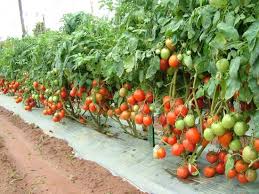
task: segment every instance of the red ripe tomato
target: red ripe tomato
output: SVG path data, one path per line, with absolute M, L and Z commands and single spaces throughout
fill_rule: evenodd
M 227 154 L 227 152 L 223 150 L 221 150 L 218 154 L 218 158 L 220 162 L 224 162 L 224 160 Z
M 198 167 L 197 164 L 188 164 L 188 169 L 189 173 L 193 176 L 197 176 L 199 173 Z
M 197 128 L 189 128 L 191 129 L 187 130 L 186 135 L 186 139 L 189 139 L 187 140 L 193 144 L 197 144 L 201 139 L 201 136 Z
M 171 124 L 169 125 L 174 125 L 176 121 L 177 117 L 175 113 L 173 112 L 169 112 L 167 115 L 167 123 Z
M 157 155 L 159 159 L 162 159 L 166 157 L 166 151 L 164 147 L 160 147 L 157 151 Z
M 131 90 L 132 86 L 128 83 L 126 83 L 122 86 L 128 90 Z
M 61 91 L 60 95 L 62 99 L 64 99 L 68 96 L 67 95 L 66 91 Z
M 255 139 L 254 142 L 254 147 L 257 152 L 259 152 L 259 139 Z
M 44 115 L 47 115 L 48 113 L 46 109 L 44 109 L 43 112 Z
M 180 62 L 177 57 L 177 55 L 173 54 L 175 55 L 171 55 L 171 57 L 169 59 L 169 66 L 174 67 L 174 68 L 179 67 L 177 66 L 181 63 Z
M 65 116 L 65 110 L 62 109 L 59 114 L 60 118 L 64 118 Z
M 183 105 L 184 103 L 183 99 L 181 98 L 176 98 L 174 102 L 174 106 L 176 107 L 180 105 Z
M 206 160 L 210 163 L 212 164 L 218 161 L 218 154 L 216 152 L 212 151 L 211 151 L 207 153 L 206 156 Z
M 172 146 L 171 150 L 171 154 L 175 156 L 180 156 L 184 151 L 184 146 L 182 144 L 176 143 Z
M 228 172 L 227 178 L 232 179 L 235 177 L 236 177 L 237 173 L 235 169 L 230 169 Z
M 162 139 L 163 142 L 168 143 L 168 137 L 167 136 L 163 136 Z
M 62 109 L 63 108 L 63 104 L 60 102 L 58 102 L 57 105 L 56 105 L 58 110 Z
M 164 96 L 163 99 L 163 104 L 167 102 L 170 102 L 170 96 Z
M 221 146 L 225 148 L 228 148 L 229 145 L 232 140 L 233 137 L 233 133 L 229 131 L 227 132 L 221 136 L 218 137 L 218 140 Z
M 97 109 L 95 104 L 94 103 L 90 103 L 89 105 L 89 109 L 91 112 L 95 112 Z
M 188 108 L 187 107 L 183 105 L 180 105 L 175 108 L 175 113 L 178 117 L 180 115 L 184 117 L 188 114 Z
M 173 128 L 173 133 L 176 135 L 181 135 L 183 131 L 176 128 Z
M 52 115 L 53 113 L 51 109 L 47 109 L 47 113 L 48 115 Z
M 141 101 L 145 100 L 145 94 L 143 90 L 139 89 L 137 89 L 133 94 L 134 98 L 137 102 L 141 102 Z
M 57 116 L 53 116 L 52 121 L 55 122 L 59 122 L 60 120 L 61 119 Z
M 164 96 L 163 99 L 163 104 L 165 108 L 170 109 L 170 97 L 168 96 Z
M 136 103 L 135 99 L 132 95 L 128 97 L 127 100 L 128 104 L 130 104 L 132 106 L 136 104 Z
M 201 109 L 204 108 L 204 99 L 201 97 L 197 99 L 197 103 L 199 108 Z
M 153 121 L 151 116 L 149 115 L 147 115 L 143 117 L 143 124 L 146 126 L 150 126 L 151 125 Z
M 132 114 L 128 111 L 123 111 L 120 116 L 120 119 L 125 120 L 129 120 L 129 119 L 131 115 Z
M 146 96 L 146 102 L 149 103 L 153 103 L 153 99 L 154 97 L 152 92 L 149 91 L 147 92 L 145 98 Z
M 254 162 L 252 167 L 255 169 L 259 169 L 259 161 L 255 161 L 257 162 Z
M 210 79 L 210 75 L 208 75 L 204 77 L 203 80 L 204 84 L 207 84 L 208 83 Z
M 110 117 L 114 116 L 113 115 L 113 111 L 114 110 L 110 109 L 107 111 L 107 115 Z
M 224 174 L 225 170 L 225 166 L 224 162 L 219 162 L 216 167 L 217 168 L 215 168 L 217 173 L 220 174 Z
M 108 89 L 104 87 L 102 87 L 99 89 L 99 93 L 104 96 L 107 96 L 109 93 Z
M 89 109 L 89 106 L 87 105 L 83 105 L 82 109 L 86 111 L 90 110 Z
M 169 68 L 169 64 L 168 60 L 164 59 L 160 59 L 160 69 L 161 71 L 165 71 Z
M 57 109 L 57 106 L 54 104 L 51 105 L 51 109 L 54 113 Z
M 237 179 L 239 182 L 239 183 L 243 184 L 248 183 L 248 181 L 245 175 L 246 174 L 241 173 L 239 174 L 237 174 Z
M 128 109 L 128 105 L 126 103 L 122 103 L 120 106 L 120 110 L 123 111 L 129 110 Z
M 143 124 L 143 114 L 142 113 L 138 113 L 135 117 L 135 120 L 136 124 Z
M 90 105 L 92 103 L 92 99 L 89 97 L 88 96 L 85 100 L 85 105 Z
M 167 119 L 165 115 L 163 114 L 162 113 L 159 117 L 159 123 L 164 127 L 167 123 Z
M 176 136 L 171 136 L 173 137 L 168 137 L 167 143 L 171 145 L 175 145 L 173 144 L 177 143 L 177 140 Z
M 114 110 L 116 115 L 120 115 L 121 113 L 121 112 L 120 108 L 117 108 Z
M 149 105 L 145 104 L 144 104 L 142 108 L 142 112 L 145 114 L 149 114 L 150 112 L 150 110 Z
M 98 85 L 98 81 L 97 80 L 93 80 L 92 82 L 92 86 L 95 87 Z
M 38 89 L 39 83 L 35 81 L 34 83 L 33 81 L 33 86 L 36 90 L 37 87 Z
M 71 92 L 70 90 L 70 95 L 71 97 L 75 97 L 77 93 L 77 88 L 73 87 L 75 88 L 72 88 Z
M 208 166 L 203 169 L 203 173 L 205 177 L 210 178 L 214 176 L 215 176 L 216 172 L 215 168 L 210 166 Z
M 170 108 L 164 107 L 164 112 L 166 113 L 170 112 Z
M 248 164 L 246 163 L 242 160 L 238 160 L 235 164 L 235 169 L 237 173 L 241 173 L 245 172 L 248 168 Z
M 188 139 L 184 139 L 182 143 L 186 151 L 193 152 L 195 149 L 195 145 L 191 143 Z
M 189 174 L 189 170 L 188 170 L 187 166 L 181 166 L 177 168 L 177 177 L 183 179 L 184 179 L 188 178 Z

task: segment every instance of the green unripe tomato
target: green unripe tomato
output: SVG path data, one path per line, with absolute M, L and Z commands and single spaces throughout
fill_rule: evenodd
M 218 122 L 219 123 L 213 123 L 211 126 L 211 130 L 212 128 L 213 132 L 216 136 L 220 136 L 224 134 L 225 133 L 225 129 L 222 125 L 222 124 Z
M 225 129 L 230 129 L 234 126 L 235 122 L 235 120 L 230 114 L 226 114 L 223 118 L 222 120 L 222 124 Z
M 237 136 L 243 136 L 245 134 L 249 127 L 250 126 L 246 125 L 248 124 L 242 121 L 238 121 L 240 122 L 236 122 L 234 126 L 234 131 Z
M 233 151 L 239 151 L 242 147 L 241 141 L 239 139 L 235 139 L 231 141 L 229 145 L 229 148 Z
M 181 120 L 177 120 L 175 124 L 175 127 L 180 130 L 183 130 L 185 126 L 185 124 L 184 120 L 180 119 Z
M 185 126 L 188 127 L 193 127 L 195 124 L 195 120 L 194 115 L 190 114 L 188 114 L 184 119 Z
M 169 59 L 170 55 L 170 50 L 168 48 L 164 48 L 162 49 L 161 50 L 161 54 L 160 54 L 162 59 L 166 59 L 165 60 Z
M 216 64 L 217 70 L 222 73 L 226 73 L 228 71 L 229 67 L 229 61 L 227 59 L 223 58 L 223 59 L 218 60 Z
M 204 130 L 204 134 L 203 134 L 205 139 L 208 141 L 212 141 L 215 137 L 215 136 L 212 129 L 211 128 L 207 128 Z
M 155 52 L 157 55 L 160 55 L 161 52 L 160 49 L 156 49 Z

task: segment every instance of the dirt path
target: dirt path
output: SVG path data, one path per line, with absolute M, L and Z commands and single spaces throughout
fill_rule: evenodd
M 72 148 L 68 146 L 66 142 L 47 136 L 37 126 L 25 124 L 18 116 L 17 117 L 0 106 L 0 189 L 0 193 L 10 194 L 14 193 L 23 194 L 29 193 L 64 194 L 120 194 L 133 194 L 142 193 L 133 186 L 119 177 L 114 176 L 107 170 L 93 162 L 78 159 L 74 157 Z

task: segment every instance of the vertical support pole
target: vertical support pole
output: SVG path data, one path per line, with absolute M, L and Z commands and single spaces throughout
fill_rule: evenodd
M 93 16 L 94 12 L 93 5 L 93 0 L 90 0 L 91 13 Z
M 148 140 L 152 147 L 156 146 L 155 145 L 155 139 L 154 124 L 154 115 L 152 115 L 152 119 L 153 121 L 152 125 L 148 128 Z
M 19 7 L 20 17 L 21 24 L 22 30 L 22 36 L 23 38 L 26 34 L 26 32 L 25 28 L 23 15 L 22 2 L 21 0 L 18 0 Z

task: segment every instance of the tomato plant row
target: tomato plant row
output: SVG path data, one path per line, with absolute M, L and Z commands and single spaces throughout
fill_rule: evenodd
M 154 126 L 161 140 L 154 149 L 154 157 L 161 159 L 166 157 L 166 147 L 170 148 L 172 156 L 181 157 L 182 163 L 176 173 L 179 178 L 199 175 L 198 159 L 208 144 L 213 142 L 215 149 L 207 153 L 206 158 L 210 164 L 202 170 L 205 177 L 212 177 L 216 174 L 225 174 L 227 178 L 237 177 L 240 183 L 252 182 L 256 180 L 256 170 L 259 166 L 259 110 L 259 40 L 258 1 L 220 0 L 201 1 L 196 0 L 168 1 L 144 0 L 136 1 L 120 0 L 114 5 L 107 1 L 101 2 L 115 13 L 113 20 L 102 19 L 82 13 L 64 15 L 64 27 L 58 32 L 49 31 L 19 39 L 10 39 L 1 43 L 0 58 L 0 71 L 3 77 L 0 81 L 2 93 L 14 95 L 17 103 L 23 102 L 26 110 L 30 111 L 36 107 L 44 107 L 43 115 L 52 115 L 53 122 L 59 122 L 66 116 L 85 124 L 93 123 L 100 132 L 107 133 L 107 121 L 112 120 L 118 123 L 124 132 L 136 137 L 145 139 L 150 126 Z

